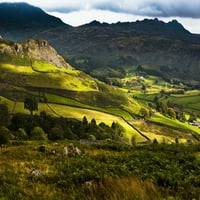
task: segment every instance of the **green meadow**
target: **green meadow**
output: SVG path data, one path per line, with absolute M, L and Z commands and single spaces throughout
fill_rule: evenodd
M 158 114 L 155 114 L 149 119 L 150 121 L 158 123 L 172 127 L 185 130 L 189 130 L 194 132 L 200 134 L 200 129 L 191 125 L 181 122 L 177 120 L 171 119 L 162 115 L 157 113 Z

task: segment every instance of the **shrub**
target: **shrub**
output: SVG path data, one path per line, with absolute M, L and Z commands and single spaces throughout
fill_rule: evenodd
M 10 130 L 3 126 L 1 127 L 0 128 L 0 144 L 7 144 L 11 138 L 12 139 L 13 139 L 13 135 L 11 134 Z
M 9 113 L 8 108 L 6 104 L 0 104 L 0 125 L 5 126 L 8 124 L 9 118 Z
M 19 128 L 15 135 L 16 139 L 21 140 L 27 140 L 28 138 L 28 136 L 26 132 L 23 128 Z
M 63 139 L 64 137 L 64 132 L 62 128 L 63 127 L 56 126 L 58 127 L 53 127 L 49 132 L 48 137 L 49 139 L 54 141 Z
M 34 127 L 34 128 L 31 132 L 30 139 L 33 140 L 46 140 L 47 139 L 47 135 L 45 133 L 42 128 L 37 126 L 38 127 Z

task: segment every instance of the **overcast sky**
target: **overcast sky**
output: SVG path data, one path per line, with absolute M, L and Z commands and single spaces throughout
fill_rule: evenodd
M 194 33 L 200 33 L 200 0 L 0 0 L 0 2 L 26 2 L 32 5 L 38 6 L 50 14 L 56 16 L 60 18 L 66 23 L 75 26 L 91 22 L 93 20 L 97 20 L 101 22 L 105 22 L 112 23 L 120 21 L 136 21 L 137 19 L 152 18 L 156 17 L 166 22 L 171 20 L 176 19 L 183 24 L 185 28 Z

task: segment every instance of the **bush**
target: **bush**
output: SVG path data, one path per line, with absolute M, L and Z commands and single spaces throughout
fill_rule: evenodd
M 11 134 L 10 130 L 3 126 L 1 127 L 0 128 L 0 144 L 7 144 L 11 138 L 12 139 L 13 139 L 13 135 Z
M 28 136 L 26 132 L 23 128 L 19 128 L 15 135 L 16 139 L 19 140 L 27 140 L 28 138 Z
M 71 140 L 78 140 L 78 136 L 73 133 L 71 129 L 72 128 L 66 128 L 66 130 L 64 132 L 64 138 Z
M 47 139 L 47 135 L 45 133 L 42 128 L 37 126 L 38 127 L 34 127 L 34 128 L 31 132 L 30 139 L 33 140 L 46 140 Z
M 64 132 L 62 128 L 63 127 L 56 126 L 58 127 L 53 127 L 50 131 L 48 135 L 48 137 L 49 139 L 54 141 L 63 139 L 64 137 Z

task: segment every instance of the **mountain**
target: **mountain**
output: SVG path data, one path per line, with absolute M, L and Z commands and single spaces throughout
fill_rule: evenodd
M 130 71 L 134 73 L 142 72 L 147 75 L 154 75 L 159 76 L 168 82 L 183 83 L 191 88 L 199 88 L 200 76 L 199 78 L 200 66 L 200 61 L 199 57 L 200 47 L 200 35 L 190 33 L 179 23 L 175 19 L 167 23 L 161 21 L 157 19 L 145 19 L 141 21 L 123 23 L 109 24 L 96 21 L 77 27 L 71 27 L 65 24 L 58 19 L 48 15 L 40 9 L 27 4 L 19 3 L 10 4 L 4 3 L 0 5 L 0 18 L 1 24 L 0 33 L 4 38 L 16 41 L 32 38 L 37 39 L 42 38 L 46 40 L 70 63 L 75 67 L 106 82 L 111 78 L 124 78 Z M 9 18 L 10 12 L 14 14 Z
M 168 23 L 165 23 L 156 19 L 152 20 L 147 20 L 146 20 L 129 23 L 118 23 L 114 24 L 100 23 L 94 20 L 92 23 L 70 29 L 71 30 L 62 29 L 62 27 L 56 28 L 52 31 L 41 32 L 33 37 L 37 38 L 39 37 L 47 39 L 58 51 L 61 55 L 76 67 L 101 79 L 105 79 L 105 77 L 119 77 L 121 78 L 126 76 L 127 69 L 137 72 L 138 67 L 147 74 L 160 76 L 168 81 L 173 80 L 177 82 L 183 82 L 188 85 L 193 85 L 194 87 L 198 87 L 200 79 L 198 75 L 200 71 L 200 61 L 199 57 L 200 47 L 200 42 L 199 37 L 188 32 L 181 24 L 174 20 Z
M 200 35 L 190 33 L 176 20 L 166 23 L 156 19 L 145 19 L 141 21 L 122 23 L 109 24 L 96 21 L 77 27 L 71 27 L 65 24 L 58 19 L 44 13 L 41 9 L 33 7 L 26 4 L 0 4 L 0 13 L 5 13 L 0 15 L 1 24 L 0 33 L 4 38 L 16 41 L 32 38 L 37 39 L 43 38 L 49 42 L 64 58 L 75 67 L 106 82 L 111 78 L 124 78 L 129 72 L 160 76 L 168 82 L 183 83 L 191 88 L 199 88 L 200 76 L 199 78 L 200 68 L 200 60 L 199 56 L 200 48 Z M 11 25 L 9 18 L 10 13 L 14 13 L 13 16 L 15 22 Z M 5 11 L 5 7 L 10 10 Z M 20 19 L 25 18 L 24 21 Z
M 0 3 L 0 29 L 1 35 L 6 38 L 12 40 L 17 41 L 21 41 L 25 39 L 30 38 L 35 34 L 38 32 L 43 31 L 48 29 L 62 26 L 66 28 L 69 28 L 70 26 L 63 23 L 60 19 L 53 16 L 47 14 L 42 10 L 39 8 L 30 5 L 25 3 Z

